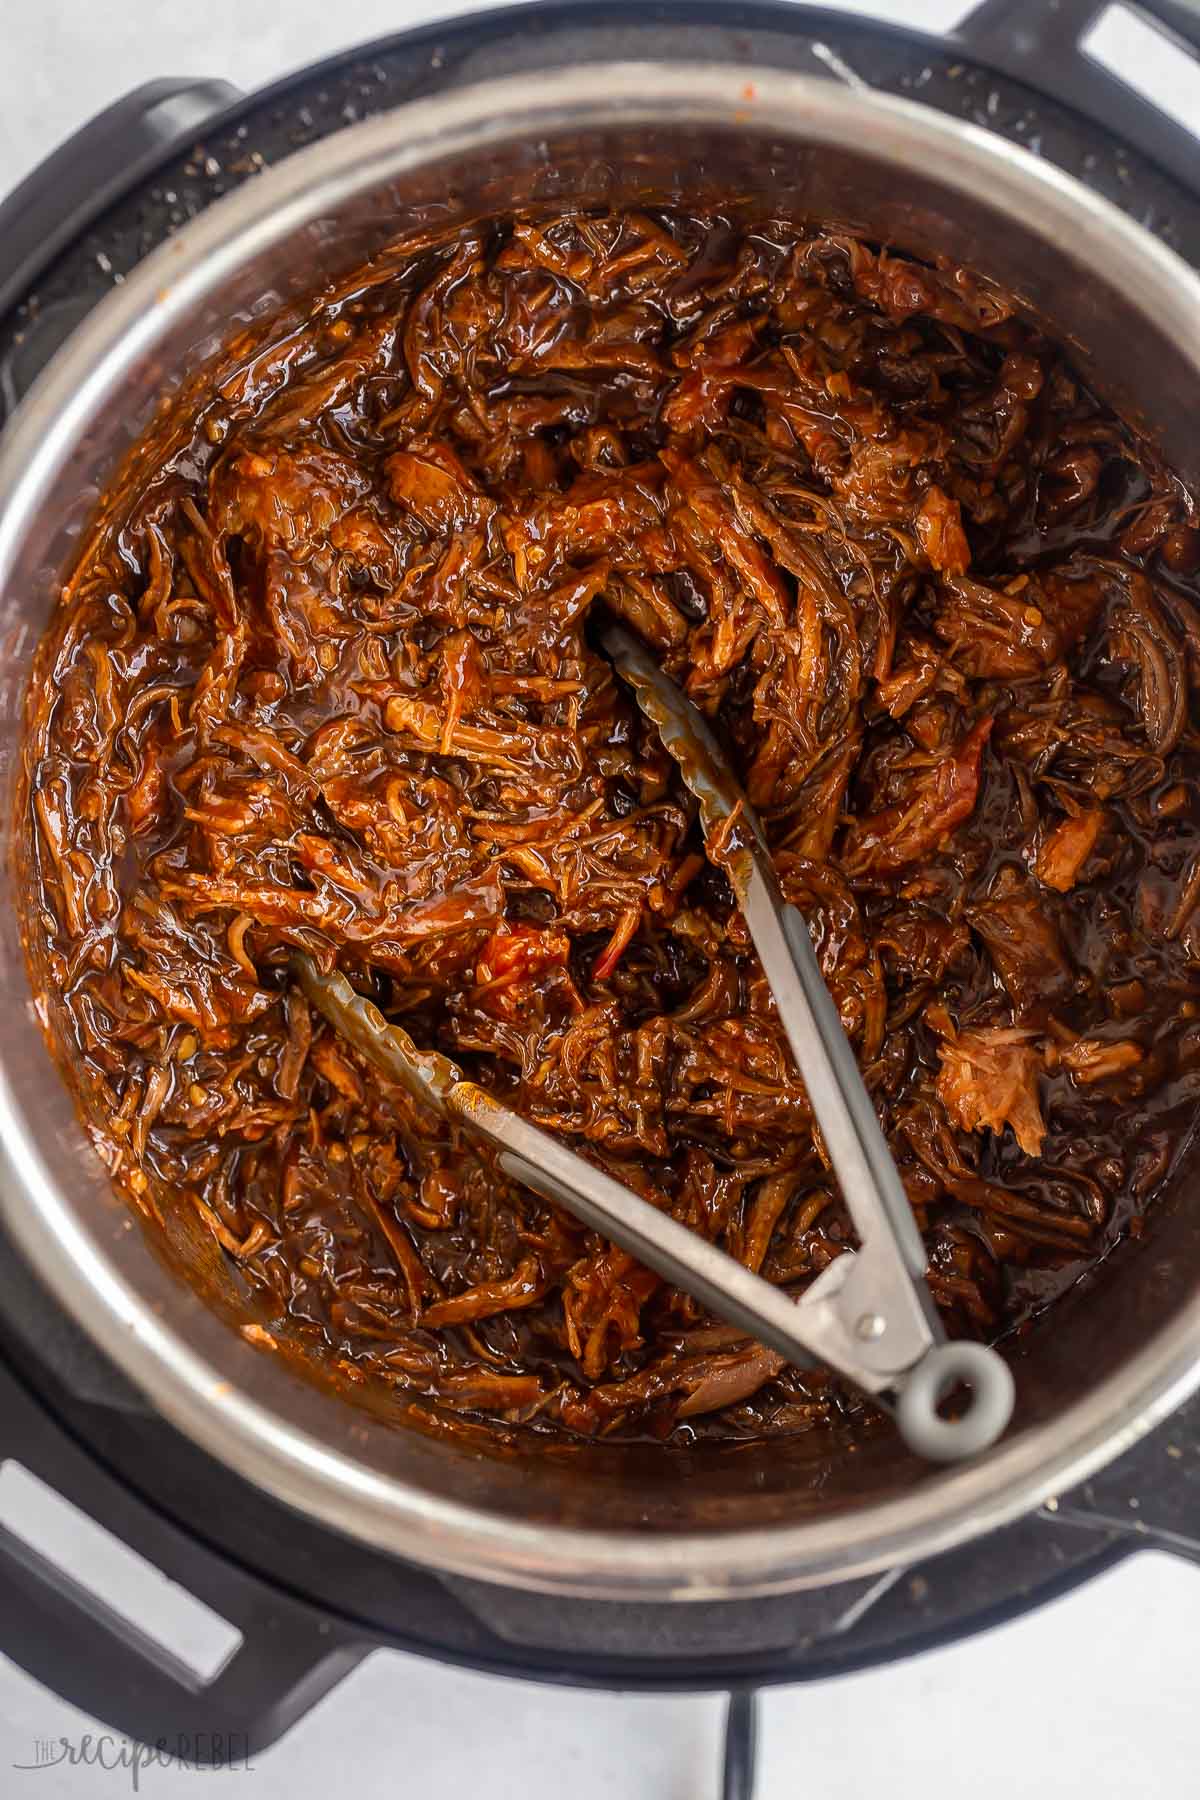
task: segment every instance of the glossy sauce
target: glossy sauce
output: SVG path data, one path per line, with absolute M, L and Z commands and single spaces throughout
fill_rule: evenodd
M 1132 1229 L 1167 1179 L 1200 1087 L 1200 827 L 1193 694 L 1200 671 L 1200 545 L 1190 497 L 985 281 L 782 224 L 660 214 L 503 221 L 404 244 L 230 352 L 165 411 L 109 496 L 44 642 L 29 697 L 26 943 L 52 1043 L 113 1179 L 149 1217 L 192 1208 L 242 1274 L 277 1339 L 348 1378 L 395 1390 L 418 1416 L 577 1436 L 722 1437 L 859 1427 L 859 1404 L 821 1377 L 791 1373 L 597 1237 L 520 1189 L 329 1033 L 287 976 L 293 947 L 339 968 L 415 1038 L 792 1293 L 853 1242 L 756 960 L 674 767 L 593 644 L 595 623 L 614 614 L 636 630 L 722 733 L 768 829 L 785 891 L 803 908 L 905 1178 L 950 1330 L 992 1337 L 1019 1327 Z

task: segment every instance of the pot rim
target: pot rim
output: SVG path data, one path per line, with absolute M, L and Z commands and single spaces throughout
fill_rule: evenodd
M 705 1600 L 783 1592 L 869 1574 L 929 1556 L 1011 1521 L 1127 1449 L 1200 1384 L 1200 1291 L 1117 1372 L 1050 1422 L 1025 1428 L 970 1466 L 934 1475 L 907 1493 L 815 1521 L 708 1532 L 638 1534 L 529 1523 L 404 1485 L 287 1422 L 215 1366 L 139 1295 L 110 1250 L 52 1177 L 26 1127 L 7 1070 L 0 1067 L 0 1209 L 17 1242 L 55 1297 L 168 1419 L 213 1456 L 285 1502 L 356 1539 L 444 1571 L 549 1592 L 605 1599 Z M 866 152 L 919 175 L 934 166 L 943 185 L 1026 220 L 1086 268 L 1102 242 L 1109 280 L 1130 279 L 1200 374 L 1200 281 L 1180 259 L 1109 203 L 1007 141 L 909 102 L 765 67 L 598 62 L 473 85 L 402 106 L 301 150 L 217 202 L 144 260 L 77 329 L 26 398 L 0 444 L 0 590 L 11 576 L 23 538 L 89 421 L 118 389 L 122 374 L 244 263 L 355 196 L 428 161 L 482 150 L 515 137 L 618 125 L 714 124 Z

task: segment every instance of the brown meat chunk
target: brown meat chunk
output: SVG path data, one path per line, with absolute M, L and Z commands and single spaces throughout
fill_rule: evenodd
M 1010 1125 L 1021 1149 L 1029 1156 L 1039 1156 L 1046 1132 L 1038 1094 L 1038 1078 L 1043 1059 L 1031 1043 L 1032 1032 L 1000 1027 L 966 1031 L 939 1045 L 940 1069 L 936 1085 L 937 1097 L 954 1123 L 968 1132 L 987 1130 L 998 1133 Z
M 915 524 L 918 542 L 922 552 L 932 568 L 948 575 L 963 576 L 970 564 L 970 549 L 962 525 L 959 504 L 934 485 L 927 492 L 916 515 Z
M 1011 999 L 1017 1017 L 1040 1015 L 1065 1000 L 1074 990 L 1075 978 L 1057 926 L 1033 888 L 1021 886 L 999 898 L 990 899 L 968 909 L 967 920 L 986 946 L 997 973 Z
M 494 511 L 494 503 L 479 490 L 453 452 L 443 444 L 433 443 L 419 454 L 414 451 L 396 451 L 386 460 L 385 467 L 389 492 L 393 500 L 413 513 L 427 529 L 440 533 L 459 531 L 478 524 Z
M 1097 841 L 1104 822 L 1103 809 L 1094 808 L 1062 820 L 1050 829 L 1039 845 L 1034 864 L 1036 874 L 1043 884 L 1059 892 L 1067 892 L 1075 885 Z
M 857 876 L 889 875 L 934 852 L 951 833 L 972 815 L 978 795 L 982 757 L 994 721 L 989 716 L 978 723 L 949 754 L 938 758 L 930 772 L 917 779 L 907 800 L 851 824 L 842 858 L 848 873 Z
M 1094 1039 L 1081 1039 L 1059 1052 L 1059 1059 L 1079 1084 L 1087 1085 L 1109 1079 L 1141 1064 L 1145 1056 L 1143 1049 L 1136 1043 L 1125 1040 L 1109 1041 Z
M 889 972 L 910 981 L 940 982 L 948 970 L 961 956 L 969 945 L 969 933 L 962 921 L 950 921 L 919 907 L 898 908 L 887 915 L 875 935 L 874 942 Z
M 1058 574 L 1014 577 L 1004 588 L 987 585 L 953 572 L 943 577 L 941 585 L 942 604 L 934 619 L 934 631 L 949 646 L 949 653 L 960 670 L 974 678 L 1020 678 L 1035 675 L 1059 660 L 1084 635 L 1104 604 L 1105 590 L 1096 576 L 1084 576 L 1074 579 Z

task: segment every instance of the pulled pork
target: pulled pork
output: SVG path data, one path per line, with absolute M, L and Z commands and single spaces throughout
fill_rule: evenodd
M 288 979 L 294 947 L 343 971 L 421 1044 L 447 1052 L 509 1103 L 793 1295 L 854 1242 L 756 958 L 675 768 L 594 645 L 605 615 L 637 631 L 722 735 L 765 822 L 785 890 L 801 908 L 903 1173 L 950 1329 L 995 1336 L 1043 1306 L 1118 1238 L 1167 1178 L 1195 1098 L 1200 821 L 1192 689 L 1200 670 L 1199 551 L 1191 498 L 986 281 L 773 220 L 581 212 L 411 235 L 289 315 L 250 328 L 166 408 L 103 503 L 42 645 L 28 701 L 25 929 L 38 1004 L 81 1111 L 118 1185 L 150 1219 L 188 1213 L 239 1271 L 255 1308 L 251 1335 L 401 1400 L 408 1417 L 455 1429 L 688 1439 L 859 1427 L 855 1398 L 751 1345 L 572 1219 L 506 1181 L 484 1156 L 338 1042 Z

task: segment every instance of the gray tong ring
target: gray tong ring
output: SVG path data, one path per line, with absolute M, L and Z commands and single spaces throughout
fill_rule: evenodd
M 1007 1425 L 1013 1409 L 1015 1390 L 1010 1368 L 994 1351 L 979 1343 L 951 1340 L 932 1346 L 911 1370 L 897 1396 L 894 1416 L 903 1439 L 916 1454 L 934 1462 L 953 1462 L 967 1458 L 992 1445 Z M 937 1409 L 959 1383 L 970 1387 L 970 1400 L 958 1417 L 944 1418 Z

